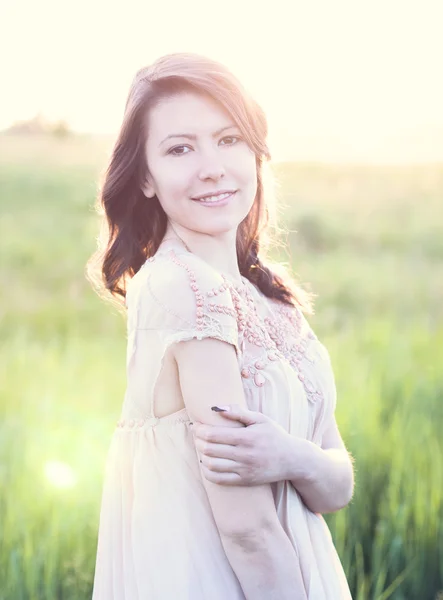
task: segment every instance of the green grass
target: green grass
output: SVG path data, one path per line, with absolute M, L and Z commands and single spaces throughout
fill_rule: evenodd
M 344 510 L 326 517 L 356 600 L 435 600 L 443 589 L 443 460 L 441 427 L 443 422 L 443 225 L 443 165 L 412 167 L 372 167 L 284 164 L 275 166 L 287 251 L 276 249 L 272 257 L 287 263 L 318 297 L 311 325 L 330 351 L 338 390 L 337 421 L 346 444 L 355 459 L 356 488 L 353 500 Z M 98 230 L 93 208 L 99 173 L 105 164 L 107 147 L 93 140 L 24 140 L 2 136 L 0 233 L 1 270 L 0 329 L 3 350 L 0 365 L 0 512 L 3 530 L 0 539 L 0 600 L 83 600 L 91 596 L 104 463 L 112 429 L 118 417 L 125 389 L 125 322 L 115 309 L 99 300 L 84 277 L 85 262 L 93 251 Z M 49 461 L 60 461 L 71 469 L 61 475 L 74 478 L 75 485 L 62 488 L 52 485 L 44 473 Z

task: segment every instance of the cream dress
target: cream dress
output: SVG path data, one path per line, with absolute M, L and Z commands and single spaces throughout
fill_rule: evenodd
M 327 351 L 315 336 L 299 310 L 267 298 L 246 277 L 240 286 L 187 250 L 179 240 L 164 240 L 155 256 L 147 260 L 128 285 L 126 301 L 128 319 L 127 364 L 127 386 L 120 419 L 113 434 L 106 463 L 100 518 L 93 596 L 93 600 L 244 600 L 245 596 L 224 551 L 204 485 L 186 408 L 157 419 L 155 409 L 163 400 L 156 395 L 156 387 L 168 348 L 178 341 L 208 337 L 222 340 L 235 346 L 247 404 L 250 410 L 259 411 L 276 421 L 290 433 L 320 445 L 327 420 L 335 410 L 336 394 L 333 373 Z M 289 480 L 271 484 L 278 517 L 298 556 L 308 600 L 350 600 L 351 596 L 343 569 L 324 518 L 307 508 Z

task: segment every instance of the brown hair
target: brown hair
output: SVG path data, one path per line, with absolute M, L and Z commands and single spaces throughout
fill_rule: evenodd
M 312 312 L 311 295 L 297 286 L 281 263 L 275 264 L 273 272 L 263 261 L 263 239 L 270 245 L 269 229 L 270 203 L 265 203 L 264 182 L 266 161 L 272 159 L 266 142 L 268 130 L 266 118 L 262 109 L 246 91 L 236 77 L 223 65 L 206 57 L 191 53 L 175 53 L 161 57 L 152 65 L 142 68 L 136 73 L 127 98 L 123 119 L 97 199 L 96 210 L 102 217 L 98 248 L 87 263 L 87 277 L 100 295 L 117 300 L 117 304 L 122 308 L 126 292 L 127 279 L 133 277 L 149 257 L 155 254 L 166 232 L 167 217 L 155 195 L 148 203 L 141 189 L 146 179 L 147 167 L 144 150 L 146 114 L 164 98 L 186 91 L 208 95 L 215 99 L 232 117 L 256 156 L 257 174 L 257 194 L 250 212 L 239 225 L 236 240 L 239 271 L 268 297 L 277 299 L 286 304 L 299 307 L 306 312 Z M 276 239 L 272 245 L 279 245 Z

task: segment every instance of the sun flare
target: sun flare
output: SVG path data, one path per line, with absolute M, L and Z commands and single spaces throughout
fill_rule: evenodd
M 53 460 L 46 462 L 44 469 L 46 479 L 52 486 L 61 489 L 73 488 L 77 482 L 77 478 L 73 469 L 67 464 L 61 461 Z

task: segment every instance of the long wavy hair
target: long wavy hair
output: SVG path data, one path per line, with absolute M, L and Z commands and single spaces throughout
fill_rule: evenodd
M 150 257 L 155 254 L 166 232 L 167 217 L 156 196 L 147 202 L 142 190 L 148 171 L 145 155 L 147 113 L 164 98 L 188 91 L 209 95 L 227 111 L 240 129 L 246 141 L 255 154 L 257 170 L 257 193 L 249 214 L 238 226 L 236 240 L 239 272 L 260 289 L 265 296 L 276 299 L 290 306 L 297 306 L 305 312 L 312 313 L 312 295 L 299 286 L 283 265 L 265 259 L 265 250 L 282 244 L 268 233 L 271 225 L 280 233 L 275 216 L 275 205 L 273 191 L 273 178 L 267 164 L 271 157 L 267 144 L 268 124 L 263 110 L 247 92 L 237 78 L 223 65 L 206 57 L 191 53 L 175 53 L 161 57 L 151 65 L 138 70 L 132 82 L 126 102 L 122 125 L 116 139 L 108 165 L 102 176 L 95 208 L 101 218 L 100 234 L 97 240 L 97 249 L 88 261 L 86 267 L 86 276 L 98 294 L 123 310 L 127 283 Z

